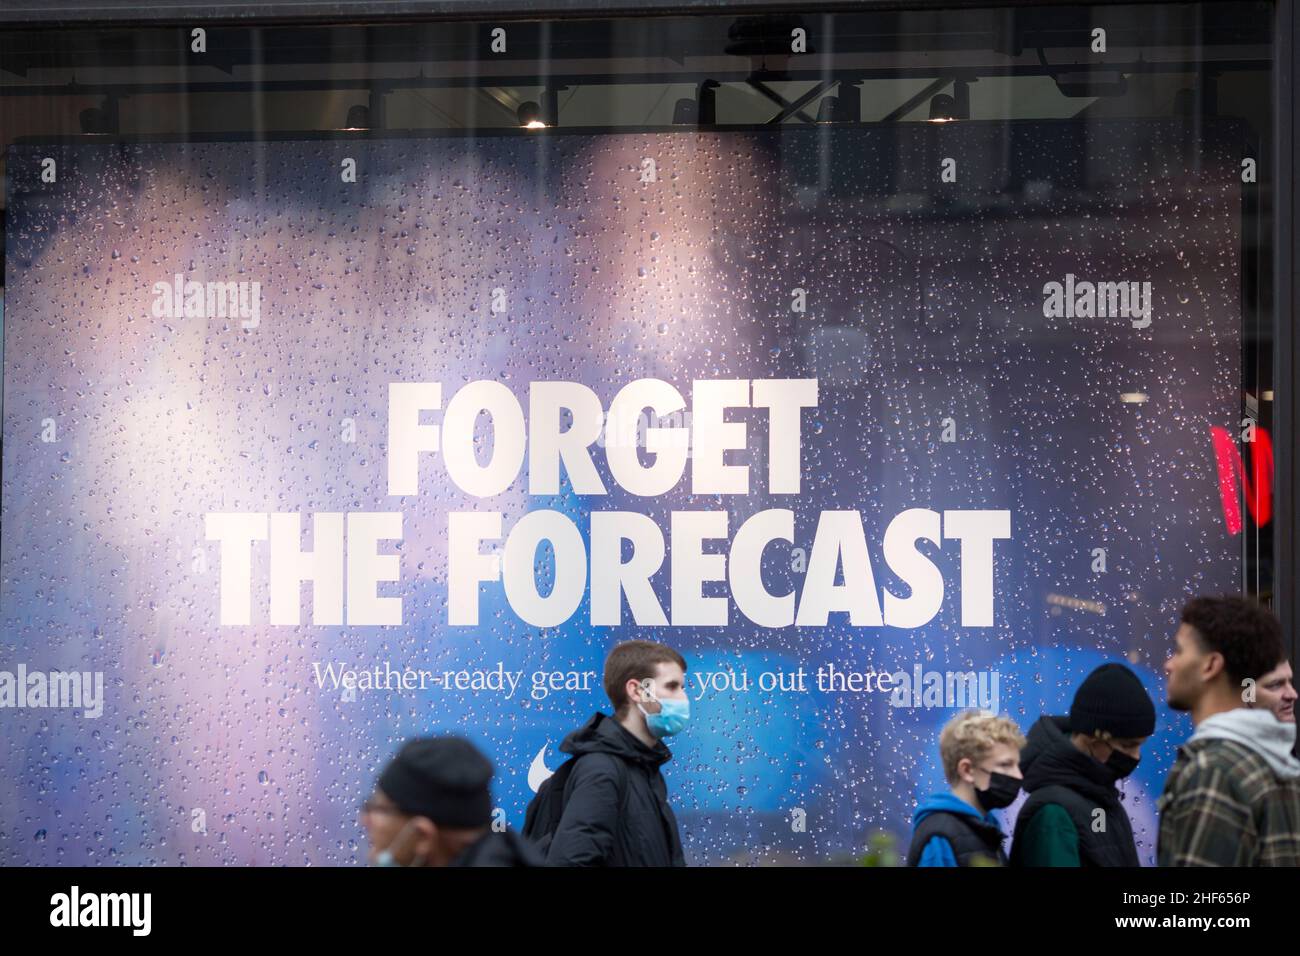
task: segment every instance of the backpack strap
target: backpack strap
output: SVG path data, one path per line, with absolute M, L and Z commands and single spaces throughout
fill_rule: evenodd
M 563 764 L 540 786 L 536 795 L 527 807 L 522 834 L 532 840 L 544 855 L 560 824 L 569 795 L 569 782 L 576 764 L 584 755 L 580 754 L 569 759 Z M 629 770 L 624 759 L 615 757 L 620 816 L 625 813 L 630 786 L 628 780 Z

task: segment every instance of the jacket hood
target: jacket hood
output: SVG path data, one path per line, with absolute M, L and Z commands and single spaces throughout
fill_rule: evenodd
M 1081 794 L 1099 800 L 1113 801 L 1119 797 L 1113 774 L 1101 763 L 1075 747 L 1070 740 L 1067 717 L 1043 715 L 1033 726 L 1027 736 L 1027 742 L 1020 755 L 1020 768 L 1024 778 L 1023 787 L 1028 793 L 1052 785 L 1064 786 Z
M 1188 743 L 1213 739 L 1226 739 L 1240 744 L 1263 756 L 1279 779 L 1300 779 L 1300 762 L 1291 752 L 1296 742 L 1296 724 L 1279 722 L 1270 710 L 1239 707 L 1207 718 L 1198 725 Z
M 944 812 L 972 817 L 985 823 L 997 826 L 997 820 L 989 813 L 982 814 L 975 808 L 950 792 L 940 792 L 929 795 L 919 804 L 914 812 L 912 822 L 914 827 L 931 814 L 938 812 Z
M 654 748 L 648 747 L 620 725 L 615 719 L 598 711 L 583 726 L 567 735 L 558 749 L 574 756 L 595 752 L 611 754 L 632 762 L 641 764 L 650 770 L 656 769 L 671 759 L 671 751 L 659 740 Z

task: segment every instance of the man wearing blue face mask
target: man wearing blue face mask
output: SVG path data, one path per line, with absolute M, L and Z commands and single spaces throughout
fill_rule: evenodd
M 691 717 L 685 682 L 686 663 L 678 651 L 653 641 L 628 641 L 613 647 L 604 664 L 604 687 L 615 712 L 612 717 L 598 711 L 584 726 L 569 734 L 558 749 L 572 756 L 541 787 L 528 809 L 523 834 L 546 850 L 548 866 L 685 866 L 680 836 L 660 769 L 672 756 L 663 739 L 684 731 Z

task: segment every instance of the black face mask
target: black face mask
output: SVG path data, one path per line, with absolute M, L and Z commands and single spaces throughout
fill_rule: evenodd
M 1126 777 L 1132 773 L 1139 764 L 1139 759 L 1133 757 L 1114 748 L 1103 765 L 1118 779 Z
M 990 778 L 989 787 L 982 790 L 975 787 L 975 792 L 980 803 L 986 812 L 991 810 L 1004 808 L 1013 803 L 1021 790 L 1022 780 L 996 771 L 990 771 Z

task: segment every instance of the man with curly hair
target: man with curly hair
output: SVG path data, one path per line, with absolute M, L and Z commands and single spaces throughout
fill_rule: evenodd
M 1257 683 L 1286 656 L 1278 620 L 1264 608 L 1240 596 L 1197 597 L 1183 607 L 1173 653 L 1165 665 L 1169 706 L 1190 712 L 1196 730 L 1188 742 L 1181 747 L 1157 806 L 1160 812 L 1158 863 L 1167 866 L 1300 866 L 1300 763 L 1291 752 L 1295 731 L 1266 708 L 1252 708 Z

